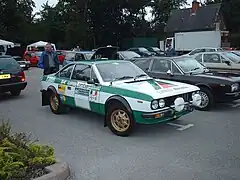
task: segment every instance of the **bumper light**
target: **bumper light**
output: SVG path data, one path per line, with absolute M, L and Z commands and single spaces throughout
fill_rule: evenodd
M 179 97 L 180 98 L 175 99 L 174 104 L 175 110 L 179 112 L 183 110 L 185 105 L 185 102 L 183 98 Z
M 235 83 L 231 85 L 231 91 L 233 92 L 239 90 L 239 84 L 237 83 Z
M 192 98 L 193 102 L 192 102 L 194 106 L 195 106 L 199 107 L 201 103 L 201 96 L 200 95 L 195 93 L 195 94 L 192 95 Z

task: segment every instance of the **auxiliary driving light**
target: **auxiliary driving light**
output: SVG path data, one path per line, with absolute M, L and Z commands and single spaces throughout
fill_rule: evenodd
M 194 106 L 195 106 L 199 107 L 201 104 L 201 96 L 198 94 L 193 94 L 192 97 L 193 102 L 192 102 Z
M 176 98 L 174 102 L 175 110 L 179 112 L 183 110 L 185 105 L 184 106 L 185 102 L 184 99 L 180 97 L 179 97 L 177 98 Z

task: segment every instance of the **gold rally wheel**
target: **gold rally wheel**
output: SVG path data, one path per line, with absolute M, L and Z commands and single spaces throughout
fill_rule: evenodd
M 64 106 L 61 101 L 58 94 L 54 92 L 51 91 L 49 97 L 49 103 L 51 111 L 55 114 L 61 114 L 67 111 L 68 107 Z
M 115 134 L 119 136 L 128 136 L 132 133 L 136 123 L 135 122 L 131 113 L 127 112 L 129 111 L 121 104 L 119 103 L 115 104 L 117 105 L 113 104 L 110 107 L 109 105 L 107 116 L 107 124 L 110 130 Z

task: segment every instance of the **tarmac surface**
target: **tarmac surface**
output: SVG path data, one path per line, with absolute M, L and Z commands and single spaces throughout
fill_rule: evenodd
M 69 163 L 72 171 L 72 179 L 81 180 L 240 180 L 240 106 L 237 104 L 224 104 L 218 105 L 212 112 L 204 112 L 196 111 L 183 117 L 172 124 L 158 125 L 138 126 L 135 133 L 129 137 L 119 137 L 112 134 L 107 127 L 103 127 L 103 117 L 80 109 L 71 111 L 69 114 L 59 115 L 55 115 L 51 113 L 50 108 L 41 106 L 40 88 L 40 79 L 42 72 L 36 68 L 32 68 L 26 72 L 28 83 L 27 87 L 18 98 L 5 94 L 0 96 L 0 117 L 5 120 L 9 119 L 13 127 L 14 131 L 23 132 L 30 132 L 39 139 L 40 143 L 54 145 L 57 157 Z

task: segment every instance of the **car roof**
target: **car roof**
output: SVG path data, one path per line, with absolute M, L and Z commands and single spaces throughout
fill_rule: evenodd
M 0 55 L 0 58 L 12 58 L 12 56 L 8 55 Z
M 122 63 L 125 62 L 129 62 L 131 61 L 119 60 L 111 60 L 99 59 L 96 59 L 92 60 L 88 60 L 80 61 L 76 61 L 72 63 L 69 64 L 83 64 L 90 65 L 97 64 L 101 64 L 110 63 L 108 64 L 115 62 L 116 64 L 116 62 L 120 63 L 118 62 Z
M 186 56 L 177 56 L 173 57 L 161 56 L 154 56 L 152 57 L 145 57 L 133 58 L 133 61 L 138 60 L 142 60 L 149 59 L 150 60 L 155 59 L 159 59 L 174 60 L 178 60 L 183 58 L 187 59 L 185 58 L 192 59 L 194 58 L 191 56 L 190 57 Z

